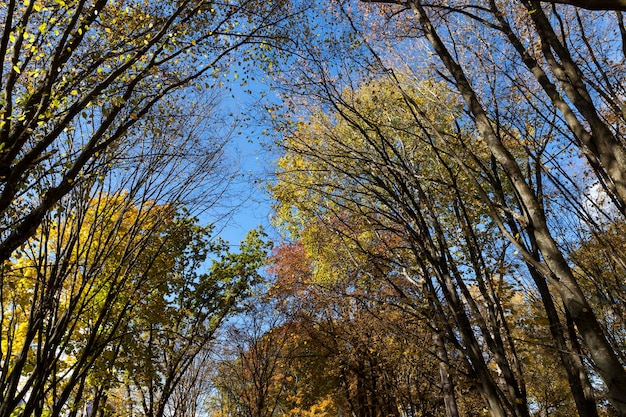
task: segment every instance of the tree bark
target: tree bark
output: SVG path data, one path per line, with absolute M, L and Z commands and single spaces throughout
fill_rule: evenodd
M 459 413 L 457 405 L 456 398 L 454 391 L 454 384 L 452 379 L 449 374 L 449 361 L 446 349 L 439 331 L 436 328 L 433 334 L 433 342 L 436 348 L 437 355 L 439 360 L 439 369 L 446 412 L 446 417 L 459 417 Z
M 556 4 L 562 4 L 574 6 L 590 10 L 615 10 L 626 11 L 626 0 L 551 0 L 549 1 L 544 1 L 545 3 Z
M 554 4 L 561 4 L 573 6 L 589 10 L 607 10 L 626 11 L 626 0 L 544 0 L 543 3 Z M 407 4 L 400 0 L 360 0 L 369 3 L 403 4 Z

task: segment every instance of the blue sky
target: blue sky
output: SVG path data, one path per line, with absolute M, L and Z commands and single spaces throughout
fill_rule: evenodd
M 267 85 L 259 81 L 248 80 L 244 87 L 240 78 L 235 80 L 231 73 L 230 81 L 223 86 L 224 90 L 222 106 L 225 114 L 229 115 L 237 124 L 237 129 L 226 149 L 226 159 L 238 168 L 239 174 L 228 193 L 233 207 L 233 213 L 226 223 L 220 224 L 219 236 L 234 246 L 244 239 L 248 231 L 262 225 L 268 234 L 275 239 L 276 233 L 271 228 L 270 222 L 271 208 L 270 199 L 266 192 L 266 182 L 273 171 L 277 155 L 271 154 L 263 144 L 270 139 L 261 132 L 266 128 L 259 116 L 263 110 L 263 103 L 277 100 L 276 96 L 270 93 Z

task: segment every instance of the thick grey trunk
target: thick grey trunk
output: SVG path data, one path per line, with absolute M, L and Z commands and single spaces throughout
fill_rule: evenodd
M 616 204 L 624 216 L 626 216 L 626 149 L 598 113 L 597 109 L 581 76 L 582 72 L 571 56 L 570 52 L 562 43 L 550 24 L 549 20 L 541 8 L 539 1 L 524 2 L 541 40 L 542 52 L 551 70 L 555 75 L 564 92 L 575 108 L 575 113 L 570 107 L 560 96 L 555 87 L 551 86 L 547 76 L 536 62 L 529 68 L 538 80 L 554 104 L 562 113 L 571 130 L 576 134 L 582 150 L 586 156 L 590 164 L 603 179 L 608 190 L 616 200 Z M 527 66 L 534 60 L 516 46 L 517 50 Z M 585 119 L 582 123 L 578 120 L 577 112 Z M 513 36 L 512 31 L 508 30 L 509 40 Z
M 543 1 L 546 3 L 553 3 L 569 5 L 578 7 L 590 10 L 617 10 L 626 11 L 626 0 L 551 0 L 549 1 Z
M 457 405 L 456 398 L 454 391 L 454 384 L 449 373 L 449 361 L 445 345 L 439 331 L 435 330 L 433 334 L 433 342 L 435 346 L 439 362 L 439 369 L 446 412 L 446 417 L 459 417 L 459 413 Z

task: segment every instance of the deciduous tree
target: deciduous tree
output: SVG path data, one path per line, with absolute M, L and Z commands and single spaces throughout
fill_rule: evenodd
M 235 2 L 217 3 L 200 0 L 154 2 L 139 0 L 73 0 L 69 1 L 35 0 L 24 1 L 8 0 L 1 3 L 0 56 L 0 182 L 0 259 L 6 260 L 33 235 L 47 214 L 79 184 L 99 175 L 100 168 L 112 155 L 121 156 L 129 136 L 140 134 L 160 136 L 161 119 L 176 124 L 176 118 L 194 111 L 191 100 L 201 101 L 198 91 L 215 89 L 221 76 L 229 74 L 231 62 L 250 60 L 256 45 L 268 45 L 282 38 L 281 22 L 293 11 L 283 2 Z M 255 56 L 264 60 L 262 51 Z

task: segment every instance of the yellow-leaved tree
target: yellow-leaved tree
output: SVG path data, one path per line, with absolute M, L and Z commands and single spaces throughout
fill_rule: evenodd
M 267 61 L 266 50 L 283 40 L 288 17 L 298 12 L 283 2 L 243 2 L 111 0 L 9 0 L 0 2 L 0 258 L 3 267 L 0 276 L 0 416 L 65 415 L 139 412 L 154 416 L 175 411 L 185 416 L 184 407 L 201 404 L 201 396 L 186 395 L 181 381 L 193 381 L 192 375 L 207 372 L 201 357 L 223 319 L 246 292 L 247 283 L 254 278 L 264 251 L 261 236 L 251 236 L 238 254 L 228 252 L 226 244 L 209 238 L 210 228 L 200 226 L 195 217 L 201 212 L 210 223 L 225 215 L 216 208 L 229 208 L 227 190 L 237 173 L 227 165 L 224 147 L 234 129 L 217 109 L 222 81 L 234 71 L 245 71 L 247 64 Z M 207 258 L 213 260 L 212 270 L 204 274 L 200 268 L 209 268 Z
M 151 416 L 163 416 L 175 393 L 181 390 L 180 381 L 191 371 L 196 372 L 221 323 L 247 293 L 249 285 L 258 279 L 257 270 L 265 256 L 265 245 L 258 234 L 251 234 L 238 254 L 230 254 L 222 241 L 211 241 L 211 228 L 198 226 L 196 219 L 170 205 L 160 205 L 152 201 L 135 202 L 126 192 L 115 195 L 100 195 L 43 223 L 35 237 L 31 238 L 15 258 L 5 262 L 2 272 L 3 287 L 2 308 L 2 369 L 0 374 L 3 390 L 3 408 L 14 415 L 63 415 L 79 409 L 89 415 L 103 410 L 112 415 L 128 415 L 133 409 Z M 214 258 L 210 273 L 202 274 L 198 270 L 209 254 Z M 188 398 L 185 406 L 201 400 Z
M 0 260 L 8 260 L 16 249 L 32 236 L 46 215 L 79 184 L 101 174 L 101 167 L 122 156 L 132 137 L 150 130 L 149 135 L 164 136 L 163 123 L 178 125 L 181 119 L 191 115 L 214 122 L 213 133 L 223 121 L 213 112 L 199 109 L 193 104 L 217 97 L 224 77 L 230 77 L 231 70 L 245 71 L 246 62 L 265 62 L 267 48 L 283 41 L 288 18 L 296 12 L 286 2 L 244 1 L 213 2 L 202 0 L 170 0 L 157 2 L 145 0 L 8 0 L 0 3 L 0 201 Z

